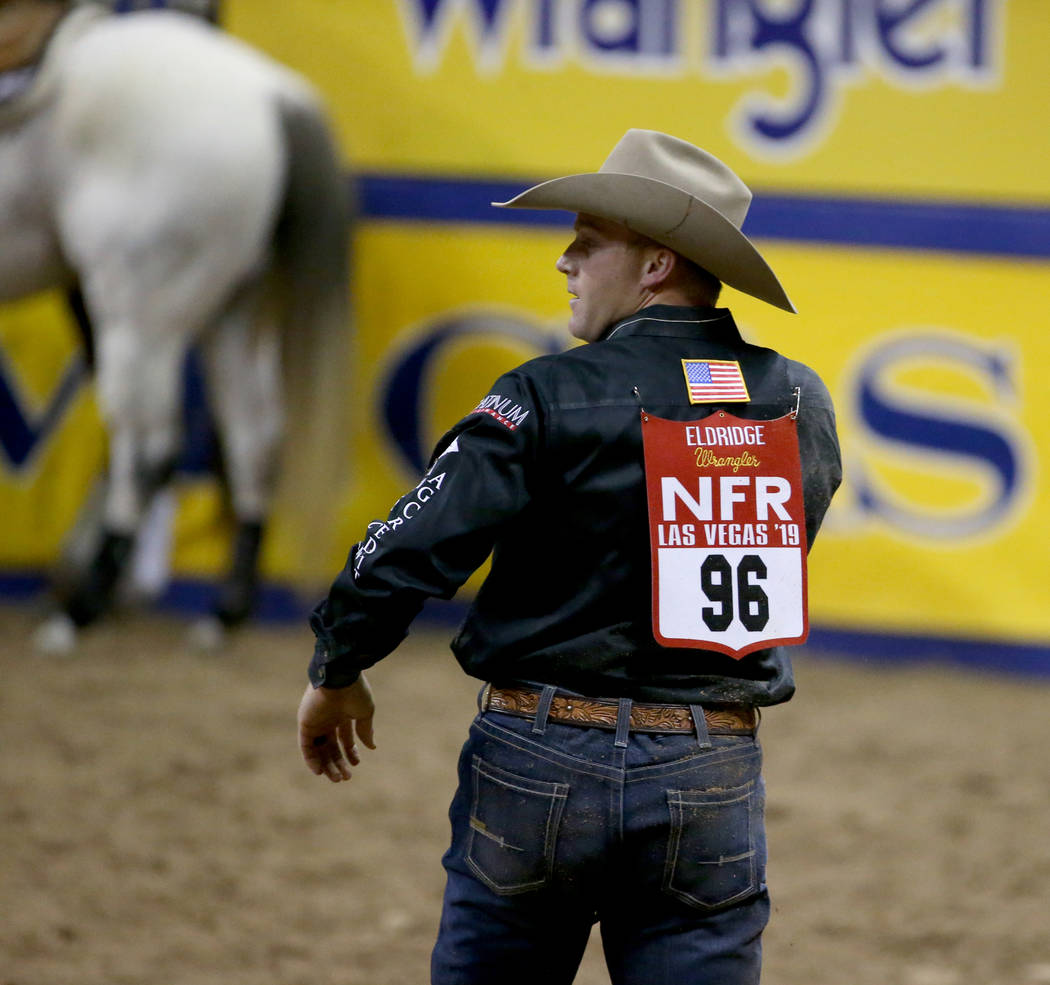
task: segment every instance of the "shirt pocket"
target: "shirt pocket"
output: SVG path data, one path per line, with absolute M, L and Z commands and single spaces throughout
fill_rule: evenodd
M 508 895 L 538 889 L 547 884 L 552 872 L 559 825 L 569 789 L 568 784 L 542 781 L 519 776 L 494 766 L 475 756 L 472 763 L 473 786 L 466 860 L 473 872 L 496 893 Z
M 694 907 L 705 909 L 722 907 L 754 895 L 764 884 L 765 853 L 763 796 L 760 784 L 753 780 L 741 787 L 702 790 L 667 790 L 667 801 L 670 814 L 670 831 L 663 883 L 664 891 Z

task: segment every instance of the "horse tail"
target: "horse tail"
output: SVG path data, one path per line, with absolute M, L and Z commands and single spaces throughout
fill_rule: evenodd
M 350 315 L 350 229 L 354 213 L 350 184 L 340 165 L 338 150 L 321 106 L 314 98 L 278 97 L 278 111 L 286 155 L 286 183 L 274 237 L 275 255 L 283 297 L 282 334 L 286 419 L 275 501 L 275 534 L 294 564 L 293 578 L 303 592 L 327 587 L 331 573 L 325 571 L 340 496 L 345 496 L 351 438 L 350 395 L 353 391 L 349 379 L 352 330 Z

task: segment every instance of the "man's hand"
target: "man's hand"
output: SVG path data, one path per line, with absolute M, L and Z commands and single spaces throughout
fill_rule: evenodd
M 369 684 L 363 675 L 354 684 L 345 688 L 333 689 L 307 687 L 300 704 L 298 714 L 299 739 L 302 755 L 309 769 L 316 775 L 325 775 L 333 782 L 351 779 L 350 766 L 361 763 L 354 735 L 369 749 L 374 749 L 373 728 L 374 704 Z

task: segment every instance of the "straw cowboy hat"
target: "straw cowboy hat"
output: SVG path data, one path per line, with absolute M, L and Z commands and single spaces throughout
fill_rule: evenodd
M 708 153 L 680 139 L 655 131 L 632 129 L 623 135 L 597 173 L 576 174 L 540 183 L 506 202 L 491 203 L 501 208 L 560 209 L 589 214 L 618 222 L 668 247 L 703 267 L 725 284 L 790 312 L 797 311 L 771 269 L 740 229 L 752 198 L 750 190 L 728 167 Z

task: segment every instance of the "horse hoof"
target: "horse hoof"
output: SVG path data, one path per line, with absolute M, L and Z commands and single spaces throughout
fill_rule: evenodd
M 226 630 L 221 621 L 216 616 L 208 616 L 196 620 L 190 627 L 188 634 L 188 641 L 192 648 L 204 652 L 214 652 L 220 649 L 225 642 L 227 634 Z
M 76 646 L 77 636 L 77 629 L 72 619 L 64 613 L 55 613 L 43 622 L 36 630 L 33 635 L 33 645 L 37 653 L 46 656 L 69 656 Z

